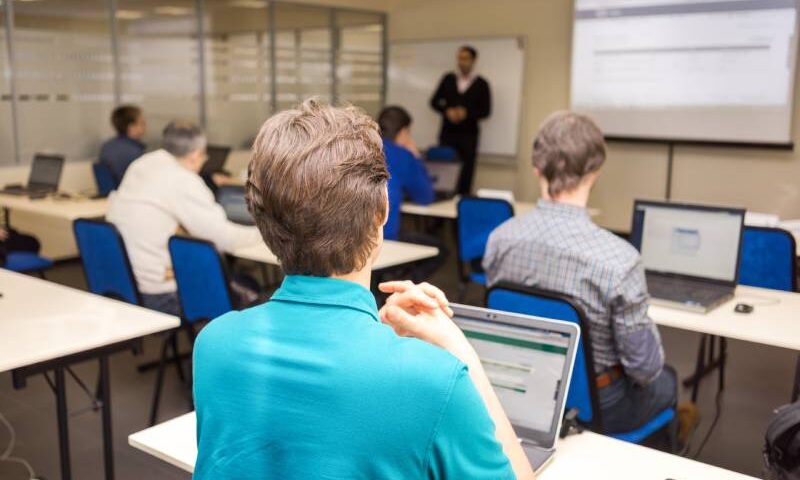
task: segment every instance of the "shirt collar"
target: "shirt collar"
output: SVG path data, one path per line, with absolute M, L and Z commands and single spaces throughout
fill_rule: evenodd
M 589 220 L 590 216 L 588 211 L 586 208 L 564 203 L 556 202 L 549 200 L 539 199 L 537 203 L 537 210 L 550 214 L 571 218 L 580 218 Z
M 131 142 L 136 145 L 140 147 L 145 148 L 146 145 L 142 142 L 136 139 L 134 139 L 125 135 L 118 134 L 118 138 L 125 141 Z
M 359 284 L 345 280 L 328 277 L 319 277 L 300 275 L 290 275 L 285 277 L 281 286 L 271 297 L 271 301 L 281 301 L 343 307 L 353 309 L 370 315 L 376 322 L 380 322 L 375 298 L 371 292 Z

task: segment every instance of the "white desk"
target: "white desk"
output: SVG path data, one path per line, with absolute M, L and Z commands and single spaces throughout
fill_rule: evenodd
M 420 205 L 409 202 L 404 202 L 401 207 L 401 212 L 407 214 L 447 219 L 457 219 L 457 208 L 458 196 L 451 199 L 439 201 L 426 205 Z M 515 216 L 525 215 L 531 211 L 536 207 L 536 202 L 515 201 L 513 204 Z M 590 208 L 589 212 L 591 216 L 597 216 L 600 210 Z
M 0 194 L 0 207 L 8 210 L 17 211 L 46 216 L 72 221 L 78 218 L 97 218 L 104 217 L 108 208 L 107 199 L 71 198 L 67 199 L 59 199 L 52 197 L 40 199 L 31 199 L 26 196 Z
M 648 309 L 650 316 L 659 325 L 707 334 L 800 351 L 800 294 L 751 287 L 739 286 L 733 299 L 706 314 L 699 314 L 666 307 L 652 306 Z M 754 305 L 754 311 L 749 314 L 741 314 L 734 312 L 735 305 L 741 302 Z
M 375 264 L 372 270 L 380 270 L 434 257 L 438 254 L 438 249 L 433 247 L 402 242 L 386 240 Z M 238 258 L 275 265 L 279 265 L 278 260 L 265 244 L 244 247 L 230 253 Z
M 569 437 L 559 443 L 556 457 L 538 478 L 542 480 L 574 480 L 579 479 L 618 480 L 663 480 L 669 478 L 681 480 L 744 480 L 753 478 L 747 476 L 648 448 L 623 442 L 589 432 Z M 142 431 L 133 434 L 128 437 L 131 446 L 188 472 L 193 472 L 197 454 L 195 413 L 192 412 Z
M 141 337 L 178 327 L 179 318 L 5 270 L 0 271 L 0 371 L 11 371 L 14 389 L 24 388 L 28 377 L 50 371 L 54 371 L 62 480 L 71 478 L 70 469 L 68 419 L 65 386 L 65 369 L 71 364 L 92 359 L 99 359 L 101 384 L 99 399 L 102 403 L 105 472 L 107 479 L 113 478 L 113 466 L 108 356 L 116 352 L 130 349 L 139 345 Z

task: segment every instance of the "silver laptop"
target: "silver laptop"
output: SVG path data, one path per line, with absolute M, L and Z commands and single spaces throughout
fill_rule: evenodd
M 432 181 L 434 192 L 438 198 L 450 198 L 455 195 L 457 188 L 458 181 L 462 168 L 461 162 L 439 161 L 426 161 L 424 164 Z
M 2 191 L 2 193 L 17 195 L 26 195 L 33 198 L 47 196 L 45 195 L 57 192 L 65 159 L 63 155 L 55 155 L 41 154 L 37 153 L 34 157 L 31 168 L 27 184 L 25 185 L 7 185 Z
M 738 280 L 740 253 L 745 211 L 744 209 L 637 200 L 634 205 L 633 223 L 631 230 L 631 241 L 640 252 L 645 269 L 648 288 L 652 303 L 700 313 L 705 313 L 733 297 Z
M 537 472 L 541 471 L 553 458 L 564 412 L 565 404 L 580 334 L 576 324 L 537 317 L 453 304 L 455 323 L 461 328 L 476 351 L 533 468 Z

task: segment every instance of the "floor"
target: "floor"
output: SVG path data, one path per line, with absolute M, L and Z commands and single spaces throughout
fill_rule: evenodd
M 774 408 L 788 402 L 797 354 L 786 350 L 759 346 L 739 341 L 730 341 L 726 388 L 722 398 L 722 416 L 698 459 L 704 462 L 757 477 L 761 477 L 761 451 L 765 429 Z M 112 357 L 111 370 L 114 448 L 116 479 L 187 479 L 190 475 L 128 446 L 126 436 L 147 426 L 155 372 L 138 373 L 136 365 L 155 358 L 159 347 L 159 337 L 146 338 L 144 353 L 138 357 L 126 352 Z M 12 455 L 29 460 L 39 477 L 54 480 L 59 478 L 54 397 L 43 377 L 33 378 L 24 390 L 12 389 L 10 374 L 0 374 L 0 414 L 4 415 L 16 430 L 16 444 Z M 100 414 L 90 410 L 74 413 L 70 420 L 73 478 L 83 480 L 102 479 Z M 693 369 L 699 335 L 662 327 L 662 335 L 668 360 L 683 377 Z M 168 371 L 159 418 L 165 420 L 189 411 L 188 401 L 184 388 L 173 371 Z M 691 454 L 695 453 L 707 431 L 715 412 L 716 375 L 703 382 L 699 402 L 702 420 L 692 444 Z M 85 287 L 79 262 L 66 262 L 59 265 L 47 275 L 50 280 L 80 288 Z M 453 300 L 457 291 L 455 261 L 452 254 L 448 264 L 433 277 L 432 283 L 441 286 Z M 0 478 L 11 480 L 29 478 L 20 465 L 0 462 Z M 71 381 L 69 403 L 72 410 L 81 410 L 90 405 L 87 396 Z M 76 373 L 90 385 L 95 384 L 96 363 L 88 362 L 77 366 Z M 480 287 L 473 286 L 468 292 L 467 303 L 479 304 L 483 301 Z M 7 446 L 10 437 L 6 429 L 0 427 L 0 453 Z M 689 392 L 683 391 L 682 398 L 688 398 Z

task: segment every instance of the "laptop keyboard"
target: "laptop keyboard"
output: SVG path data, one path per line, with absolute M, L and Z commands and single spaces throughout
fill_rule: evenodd
M 648 291 L 652 297 L 670 301 L 689 304 L 708 305 L 715 303 L 719 299 L 727 295 L 733 291 L 731 287 L 715 285 L 690 280 L 678 279 L 653 275 L 647 275 Z

